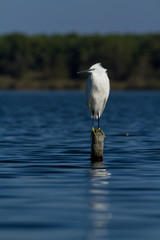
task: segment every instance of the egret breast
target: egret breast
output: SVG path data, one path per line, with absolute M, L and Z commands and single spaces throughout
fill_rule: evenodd
M 93 118 L 94 118 L 98 119 L 98 115 L 99 117 L 101 116 L 103 112 L 108 98 L 109 92 L 109 81 L 110 80 L 106 79 L 106 75 L 104 80 L 102 77 L 100 80 L 98 79 L 94 76 L 94 79 L 92 76 L 92 85 L 90 95 L 89 103 L 89 107 L 92 119 Z M 108 82 L 106 81 L 108 80 Z

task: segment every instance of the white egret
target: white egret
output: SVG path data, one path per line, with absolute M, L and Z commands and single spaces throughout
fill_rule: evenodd
M 107 101 L 109 96 L 110 88 L 110 84 L 109 79 L 107 73 L 107 69 L 103 68 L 101 65 L 101 63 L 97 63 L 93 65 L 87 70 L 81 71 L 77 73 L 82 73 L 86 72 L 89 73 L 86 86 L 86 105 L 90 110 L 92 121 L 92 131 L 95 132 L 94 127 L 94 119 L 98 119 L 98 130 L 100 130 L 100 118 L 103 112 Z

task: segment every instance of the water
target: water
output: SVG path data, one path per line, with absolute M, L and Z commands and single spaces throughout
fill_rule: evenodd
M 90 159 L 90 135 L 91 121 L 88 114 L 83 110 L 84 92 L 58 92 L 54 91 L 38 92 L 17 92 L 1 91 L 0 96 L 0 227 L 0 240 L 61 240 L 66 239 L 75 240 L 96 240 L 103 239 L 107 240 L 136 239 L 160 239 L 160 115 L 160 92 L 112 92 L 106 109 L 101 119 L 101 127 L 106 134 L 103 164 L 91 166 Z

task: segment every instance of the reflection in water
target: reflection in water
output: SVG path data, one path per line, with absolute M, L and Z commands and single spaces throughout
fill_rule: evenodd
M 103 163 L 94 163 L 96 164 L 92 165 L 90 177 L 89 197 L 90 217 L 89 221 L 90 221 L 89 231 L 88 235 L 88 239 L 95 239 L 97 240 L 102 238 L 103 239 L 108 239 L 108 231 L 107 233 L 108 227 L 108 222 L 111 217 L 111 215 L 109 212 L 108 193 L 108 184 L 109 184 L 108 180 L 111 174 L 107 171 Z

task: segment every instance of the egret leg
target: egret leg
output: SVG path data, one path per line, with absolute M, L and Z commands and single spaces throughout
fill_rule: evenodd
M 98 129 L 100 129 L 100 118 L 98 113 Z
M 92 133 L 95 135 L 94 122 L 94 118 L 92 118 Z
M 94 118 L 92 118 L 92 129 L 94 129 Z
M 100 129 L 100 118 L 98 113 L 98 130 L 96 130 L 100 132 L 105 136 L 104 132 Z

